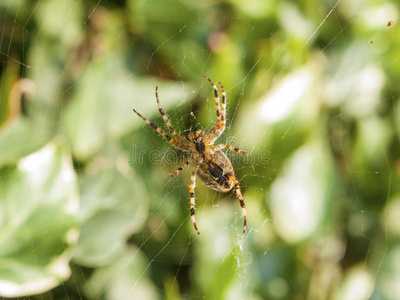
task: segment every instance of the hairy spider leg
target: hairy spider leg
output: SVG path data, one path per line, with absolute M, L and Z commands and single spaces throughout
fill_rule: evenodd
M 226 116 L 226 94 L 223 86 L 221 82 L 219 82 L 217 83 L 221 86 L 222 94 L 222 106 L 221 115 L 221 119 L 224 123 L 225 126 Z
M 221 143 L 214 147 L 214 151 L 220 150 L 224 148 L 226 148 L 230 150 L 234 151 L 243 155 L 247 157 L 248 155 L 243 151 L 237 148 L 225 143 Z
M 222 109 L 220 112 L 219 106 L 218 89 L 214 83 L 207 77 L 203 76 L 205 78 L 210 82 L 214 90 L 216 104 L 218 101 L 218 105 L 216 105 L 217 115 L 217 120 L 216 122 L 206 135 L 205 137 L 205 141 L 207 144 L 211 144 L 222 134 L 225 129 L 226 119 L 226 93 L 223 86 L 220 82 L 218 82 L 221 87 L 222 91 Z
M 190 165 L 191 161 L 192 160 L 189 160 L 186 162 L 175 171 L 171 176 L 172 177 L 176 176 L 178 174 L 188 166 Z
M 192 147 L 190 143 L 184 138 L 178 134 L 177 134 L 172 125 L 167 115 L 166 110 L 165 112 L 161 106 L 158 95 L 158 86 L 156 86 L 155 90 L 155 94 L 159 110 L 160 113 L 171 134 L 173 135 L 174 139 L 178 141 L 178 143 L 182 145 L 186 150 L 190 150 Z
M 190 194 L 190 214 L 192 222 L 196 231 L 199 236 L 200 234 L 200 233 L 197 227 L 195 219 L 195 195 L 194 191 L 195 185 L 196 174 L 199 168 L 199 165 L 196 165 L 192 172 L 189 188 Z
M 235 191 L 238 199 L 239 199 L 242 210 L 243 219 L 244 219 L 243 233 L 245 233 L 246 229 L 246 222 L 247 224 L 246 217 L 246 208 L 245 203 L 242 196 L 241 191 L 239 184 L 239 183 L 236 177 L 232 175 L 231 178 L 233 180 L 234 184 Z
M 218 119 L 219 119 L 221 114 L 220 113 L 220 109 L 219 96 L 219 92 L 217 87 L 207 76 L 203 75 L 204 78 L 208 80 L 211 84 L 214 90 L 215 99 L 216 113 Z
M 171 144 L 175 147 L 183 151 L 189 151 L 194 149 L 194 146 L 188 141 L 184 138 L 177 134 L 173 128 L 166 114 L 163 110 L 160 104 L 158 97 L 158 87 L 156 87 L 156 99 L 158 104 L 159 110 L 169 130 L 175 139 L 176 140 L 174 140 L 158 126 L 153 123 L 139 113 L 134 109 L 132 110 L 140 117 L 155 130 L 162 136 Z
M 132 110 L 140 117 L 156 131 L 162 136 L 170 143 L 174 146 L 174 147 L 179 148 L 178 146 L 178 142 L 174 140 L 159 127 L 153 123 L 143 116 L 138 112 L 134 109 Z
M 181 138 L 175 131 L 166 113 L 162 108 L 159 100 L 158 93 L 158 86 L 156 86 L 155 90 L 155 94 L 159 110 L 160 113 L 162 117 L 170 132 L 176 140 L 179 140 Z

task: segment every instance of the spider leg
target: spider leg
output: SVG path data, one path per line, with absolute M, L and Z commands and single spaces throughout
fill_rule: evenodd
M 204 78 L 208 80 L 211 84 L 214 90 L 215 97 L 216 113 L 218 120 L 220 117 L 220 109 L 219 96 L 219 92 L 217 87 L 208 77 L 203 75 Z
M 244 219 L 243 233 L 245 233 L 246 229 L 246 222 L 247 224 L 246 217 L 246 208 L 241 192 L 238 180 L 237 179 L 235 176 L 231 176 L 232 181 L 233 179 L 235 191 L 238 199 L 239 199 L 242 210 L 243 219 Z
M 175 147 L 179 149 L 184 151 L 188 151 L 191 149 L 190 144 L 190 143 L 181 137 L 179 138 L 182 138 L 177 141 L 173 140 L 169 135 L 164 132 L 161 128 L 150 121 L 139 113 L 134 109 L 132 110 L 140 117 L 156 131 L 162 136 L 171 144 Z
M 243 151 L 237 148 L 225 143 L 222 143 L 214 147 L 214 151 L 220 150 L 224 148 L 226 148 L 233 151 L 237 152 L 247 157 L 248 155 Z
M 132 110 L 140 117 L 156 131 L 162 136 L 170 143 L 174 146 L 178 148 L 178 143 L 174 140 L 159 127 L 150 121 L 139 113 L 134 109 Z
M 221 86 L 222 94 L 222 104 L 221 119 L 224 123 L 225 126 L 226 116 L 226 94 L 223 86 L 221 82 L 219 82 L 217 83 Z
M 186 162 L 175 171 L 171 176 L 172 177 L 176 176 L 178 174 L 188 166 L 189 166 L 189 165 L 191 161 L 189 160 Z
M 158 95 L 158 86 L 156 86 L 155 93 L 156 98 L 159 110 L 160 113 L 162 117 L 170 132 L 173 136 L 176 141 L 183 146 L 186 150 L 190 150 L 191 148 L 191 146 L 189 142 L 184 138 L 178 134 L 177 134 L 172 125 L 166 113 L 161 106 Z
M 158 95 L 158 86 L 156 86 L 155 93 L 159 111 L 162 117 L 170 132 L 176 140 L 179 140 L 181 138 L 175 131 L 165 111 L 161 107 Z
M 206 143 L 214 143 L 214 142 L 222 133 L 225 129 L 226 119 L 226 93 L 223 86 L 220 81 L 218 82 L 221 87 L 222 93 L 222 107 L 221 112 L 219 106 L 218 90 L 216 86 L 208 77 L 204 76 L 203 77 L 205 78 L 210 82 L 214 89 L 216 106 L 217 114 L 217 121 L 206 135 L 205 138 Z
M 196 224 L 195 217 L 195 195 L 194 191 L 195 185 L 195 177 L 197 172 L 199 168 L 199 164 L 198 166 L 197 164 L 192 172 L 189 188 L 190 194 L 190 214 L 192 222 L 197 233 L 198 234 L 200 235 L 199 231 Z

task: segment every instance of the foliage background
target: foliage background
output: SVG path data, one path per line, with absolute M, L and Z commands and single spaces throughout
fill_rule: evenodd
M 25 299 L 400 299 L 400 196 L 399 192 L 400 80 L 400 48 L 399 3 L 395 1 L 267 1 L 109 0 L 89 1 L 67 0 L 0 0 L 0 297 Z M 159 85 L 161 102 L 168 112 L 176 129 L 184 135 L 198 128 L 209 129 L 216 120 L 211 87 L 200 75 L 223 82 L 228 94 L 228 126 L 220 142 L 227 139 L 250 154 L 248 161 L 230 154 L 247 206 L 249 226 L 246 235 L 241 233 L 242 222 L 239 204 L 233 193 L 223 194 L 208 190 L 200 183 L 196 189 L 197 221 L 202 236 L 195 235 L 189 216 L 188 195 L 189 170 L 172 179 L 168 176 L 179 166 L 179 162 L 170 160 L 177 152 L 132 112 L 133 107 L 158 124 L 162 124 L 154 97 L 154 86 Z

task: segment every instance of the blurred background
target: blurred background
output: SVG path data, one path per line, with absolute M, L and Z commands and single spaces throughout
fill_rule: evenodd
M 358 0 L 290 1 L 91 0 L 0 0 L 0 298 L 29 299 L 400 299 L 400 45 L 399 2 Z M 210 130 L 216 119 L 212 87 L 201 75 L 223 83 L 227 93 L 227 128 L 215 144 L 227 142 L 249 153 L 248 159 L 224 149 L 231 160 L 247 206 L 248 232 L 242 233 L 243 220 L 239 203 L 233 191 L 226 193 L 214 192 L 198 181 L 196 189 L 196 214 L 200 237 L 194 231 L 189 214 L 189 180 L 193 165 L 174 178 L 170 176 L 186 158 L 132 112 L 133 108 L 166 130 L 155 101 L 154 88 L 159 85 L 160 100 L 177 132 L 185 136 L 198 129 Z

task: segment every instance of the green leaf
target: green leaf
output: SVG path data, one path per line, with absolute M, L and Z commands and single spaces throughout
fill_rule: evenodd
M 130 168 L 122 173 L 114 167 L 103 170 L 97 174 L 84 176 L 80 181 L 82 194 L 81 199 L 82 206 L 81 211 L 81 218 L 84 223 L 82 229 L 79 239 L 74 258 L 82 265 L 93 267 L 96 266 L 103 266 L 113 262 L 125 251 L 127 238 L 132 234 L 142 229 L 144 221 L 147 216 L 147 207 L 142 188 L 140 179 L 136 176 L 134 176 Z
M 271 186 L 271 209 L 277 233 L 286 241 L 290 243 L 294 243 L 309 237 L 315 232 L 324 219 L 328 205 L 333 198 L 333 190 L 335 187 L 335 171 L 333 167 L 333 161 L 321 140 L 316 140 L 299 148 L 286 162 L 281 176 L 278 177 Z
M 400 295 L 400 288 L 399 284 L 400 276 L 400 266 L 399 262 L 400 254 L 400 240 L 396 239 L 392 243 L 388 244 L 388 248 L 378 248 L 374 249 L 373 254 L 373 262 L 375 267 L 377 271 L 376 280 L 377 283 L 376 288 L 381 294 L 383 299 L 399 299 Z
M 70 257 L 69 246 L 76 238 L 73 230 L 76 225 L 75 215 L 78 210 L 76 177 L 69 157 L 59 142 L 49 144 L 40 150 L 20 160 L 16 168 L 1 172 L 2 182 L 0 186 L 0 295 L 7 297 L 16 297 L 44 292 L 56 286 L 70 276 L 69 261 Z
M 373 290 L 374 284 L 374 280 L 373 276 L 369 271 L 363 264 L 359 264 L 348 269 L 344 275 L 340 284 L 336 290 L 334 295 L 332 299 L 338 300 L 357 299 L 372 299 L 371 294 Z M 396 299 L 394 298 L 387 298 L 390 299 Z
M 34 129 L 30 126 L 28 121 L 24 118 L 19 118 L 9 126 L 0 132 L 0 167 L 8 164 L 12 164 L 16 163 L 19 159 L 35 151 L 42 147 L 48 140 L 48 138 Z
M 144 254 L 138 249 L 134 247 L 129 247 L 124 255 L 120 256 L 118 260 L 112 265 L 100 268 L 97 268 L 87 283 L 87 293 L 90 298 L 99 298 L 102 294 L 104 299 L 157 299 L 157 294 L 155 288 L 148 278 L 146 271 L 148 266 L 148 262 Z
M 247 259 L 246 252 L 243 248 L 243 244 L 246 243 L 246 234 L 242 233 L 243 221 L 240 210 L 240 206 L 232 194 L 232 201 L 226 199 L 213 208 L 204 206 L 197 207 L 197 224 L 201 233 L 200 238 L 196 240 L 195 255 L 195 261 L 203 262 L 194 266 L 191 272 L 191 277 L 198 285 L 203 292 L 206 299 L 232 299 L 228 296 L 232 293 L 239 293 L 243 292 L 243 286 L 237 287 L 238 279 L 242 274 L 244 263 Z M 193 231 L 193 226 L 189 220 L 187 220 L 187 226 Z M 239 295 L 238 299 L 242 298 Z
M 237 245 L 221 262 L 217 267 L 213 275 L 214 280 L 210 281 L 210 286 L 207 292 L 208 298 L 221 299 L 225 299 L 225 294 L 231 287 L 232 283 L 237 275 L 236 269 L 238 268 L 238 257 L 240 254 L 240 250 Z

